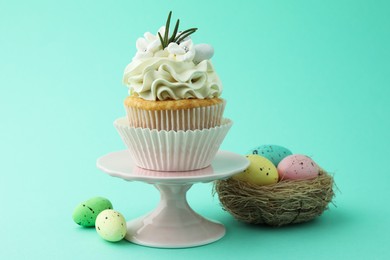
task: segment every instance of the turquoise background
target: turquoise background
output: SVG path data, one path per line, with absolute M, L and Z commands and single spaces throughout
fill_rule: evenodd
M 0 116 L 1 120 L 0 151 L 0 193 L 1 197 L 0 232 L 0 259 L 222 259 L 385 259 L 390 257 L 388 242 L 390 238 L 389 211 L 389 159 L 390 33 L 390 1 L 213 1 L 143 1 L 0 1 Z M 276 228 L 246 225 L 238 222 L 220 208 L 218 198 L 211 195 L 212 184 L 196 184 L 188 193 L 189 204 L 200 214 L 224 222 L 228 233 L 221 241 L 205 246 L 180 250 L 147 248 L 126 242 L 110 243 L 101 239 L 93 229 L 82 229 L 71 221 L 72 210 L 79 202 L 97 195 L 108 197 L 127 220 L 142 215 L 155 207 L 159 199 L 157 191 L 149 185 L 112 178 L 98 170 L 95 165 L 96 159 L 107 153 L 125 148 L 111 122 L 125 114 L 122 103 L 128 91 L 121 83 L 123 70 L 135 53 L 135 41 L 146 31 L 156 32 L 165 22 L 168 11 L 173 9 L 173 19 L 181 18 L 183 29 L 195 26 L 200 29 L 192 38 L 197 43 L 210 43 L 215 47 L 214 65 L 224 85 L 223 97 L 228 101 L 225 115 L 236 122 L 220 148 L 242 154 L 254 146 L 271 143 L 286 146 L 294 152 L 307 154 L 334 175 L 338 188 L 333 205 L 322 216 L 307 224 Z

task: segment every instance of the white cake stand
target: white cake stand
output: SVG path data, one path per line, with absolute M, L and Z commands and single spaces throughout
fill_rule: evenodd
M 181 172 L 166 172 L 146 170 L 136 166 L 132 160 L 129 152 L 127 150 L 110 153 L 102 157 L 97 160 L 97 167 L 112 176 L 121 178 L 130 181 L 141 181 L 153 185 L 160 191 L 161 197 L 160 203 L 155 210 L 148 214 L 131 221 L 127 222 L 127 233 L 125 238 L 134 243 L 146 246 L 165 248 L 178 248 L 198 246 L 213 242 L 223 237 L 225 233 L 225 227 L 219 222 L 207 219 L 194 212 L 188 204 L 186 197 L 186 193 L 194 183 L 209 182 L 219 179 L 225 179 L 235 174 L 244 170 L 248 167 L 249 163 L 245 157 L 226 151 L 219 151 L 210 166 L 201 170 Z

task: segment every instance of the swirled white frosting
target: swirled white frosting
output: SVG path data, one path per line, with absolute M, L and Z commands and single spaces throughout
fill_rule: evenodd
M 210 60 L 204 60 L 197 64 L 191 61 L 178 61 L 168 57 L 147 57 L 149 58 L 134 59 L 126 68 L 124 74 L 123 81 L 129 88 L 129 94 L 137 93 L 138 96 L 146 100 L 167 100 L 171 99 L 176 100 L 194 98 L 202 99 L 220 97 L 222 90 L 222 85 L 216 73 Z

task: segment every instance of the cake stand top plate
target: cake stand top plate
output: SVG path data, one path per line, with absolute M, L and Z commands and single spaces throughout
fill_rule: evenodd
M 130 181 L 140 181 L 155 184 L 164 183 L 175 184 L 188 184 L 202 182 L 210 182 L 214 180 L 227 178 L 246 169 L 249 165 L 249 161 L 243 156 L 227 151 L 218 151 L 211 165 L 203 169 L 191 171 L 175 172 L 153 171 L 137 167 L 132 159 L 128 150 L 123 150 L 121 151 L 113 152 L 98 158 L 97 163 L 98 168 L 112 176 L 121 178 Z

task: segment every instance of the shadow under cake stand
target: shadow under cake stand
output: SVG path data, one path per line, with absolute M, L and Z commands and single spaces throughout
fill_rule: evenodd
M 194 212 L 189 205 L 186 198 L 186 194 L 193 184 L 198 183 L 205 183 L 220 179 L 225 179 L 246 169 L 249 164 L 248 160 L 243 156 L 227 151 L 218 151 L 217 155 L 210 166 L 200 170 L 181 172 L 168 172 L 147 170 L 137 167 L 132 160 L 129 152 L 125 150 L 111 153 L 101 157 L 97 161 L 97 167 L 112 176 L 121 178 L 128 181 L 139 181 L 154 185 L 160 192 L 161 198 L 157 208 L 147 215 L 138 218 L 127 222 L 127 233 L 125 239 L 132 242 L 140 245 L 163 248 L 178 248 L 198 246 L 213 242 L 223 237 L 225 233 L 225 227 L 220 223 L 216 221 L 207 219 Z

